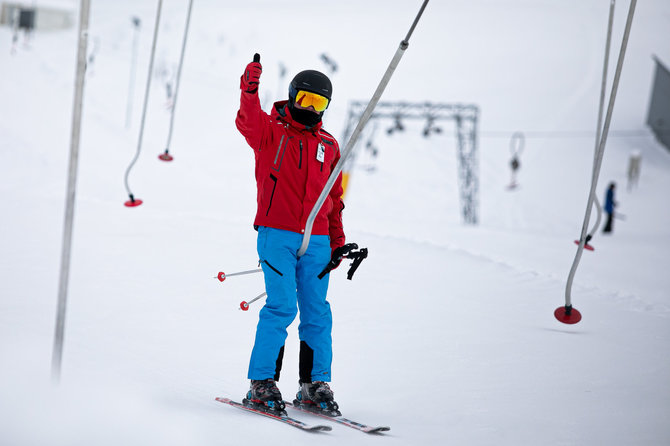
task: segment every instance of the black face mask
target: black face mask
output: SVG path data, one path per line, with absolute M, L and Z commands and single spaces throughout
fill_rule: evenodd
M 289 107 L 292 118 L 297 122 L 309 128 L 313 127 L 321 121 L 322 117 L 322 113 L 316 113 L 309 110 L 299 109 L 293 106 L 293 104 L 289 101 Z

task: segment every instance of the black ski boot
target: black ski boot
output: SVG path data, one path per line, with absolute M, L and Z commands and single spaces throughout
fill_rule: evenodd
M 270 378 L 265 380 L 251 380 L 251 384 L 250 389 L 247 393 L 246 398 L 243 399 L 242 403 L 247 406 L 256 408 L 282 416 L 286 415 L 285 406 L 282 396 L 276 384 L 275 380 Z
M 296 399 L 293 401 L 294 405 L 299 406 L 316 413 L 321 413 L 328 416 L 341 416 L 338 405 L 334 400 L 334 393 L 326 382 L 317 381 L 312 383 L 300 383 L 300 388 L 296 395 Z

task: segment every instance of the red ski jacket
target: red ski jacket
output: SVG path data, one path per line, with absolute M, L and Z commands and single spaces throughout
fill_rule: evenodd
M 270 116 L 261 109 L 257 92 L 249 93 L 242 91 L 240 107 L 236 117 L 236 126 L 255 153 L 255 174 L 257 185 L 257 213 L 253 224 L 303 233 L 307 219 L 331 173 L 340 158 L 339 146 L 335 138 L 321 128 L 321 122 L 309 129 L 292 119 L 286 101 L 275 102 Z M 332 250 L 345 244 L 342 220 L 343 200 L 342 175 L 340 174 L 315 219 L 312 229 L 313 235 L 329 235 Z

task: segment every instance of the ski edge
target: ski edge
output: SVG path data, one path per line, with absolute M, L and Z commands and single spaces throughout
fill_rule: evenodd
M 308 409 L 295 404 L 292 402 L 284 400 L 286 407 L 290 407 L 296 410 L 326 419 L 360 431 L 369 434 L 375 434 L 390 431 L 390 426 L 369 426 L 355 421 L 342 416 L 330 416 L 317 412 Z
M 314 432 L 324 432 L 333 430 L 331 426 L 323 425 L 312 425 L 305 423 L 300 420 L 287 416 L 282 416 L 249 407 L 228 398 L 220 397 L 216 397 L 215 400 L 246 411 L 271 418 L 305 431 Z

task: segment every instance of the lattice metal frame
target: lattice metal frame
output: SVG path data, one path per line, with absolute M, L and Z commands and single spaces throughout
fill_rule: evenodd
M 479 109 L 476 105 L 461 104 L 394 102 L 379 102 L 369 119 L 420 120 L 433 123 L 440 121 L 453 120 L 456 124 L 456 130 L 458 150 L 457 156 L 458 160 L 459 184 L 463 222 L 475 226 L 478 222 L 478 192 L 479 188 L 477 146 L 477 128 Z M 342 141 L 347 141 L 365 109 L 368 102 L 358 101 L 352 101 L 349 105 L 349 111 Z M 355 159 L 356 151 L 354 150 L 348 160 L 345 170 L 350 171 Z

